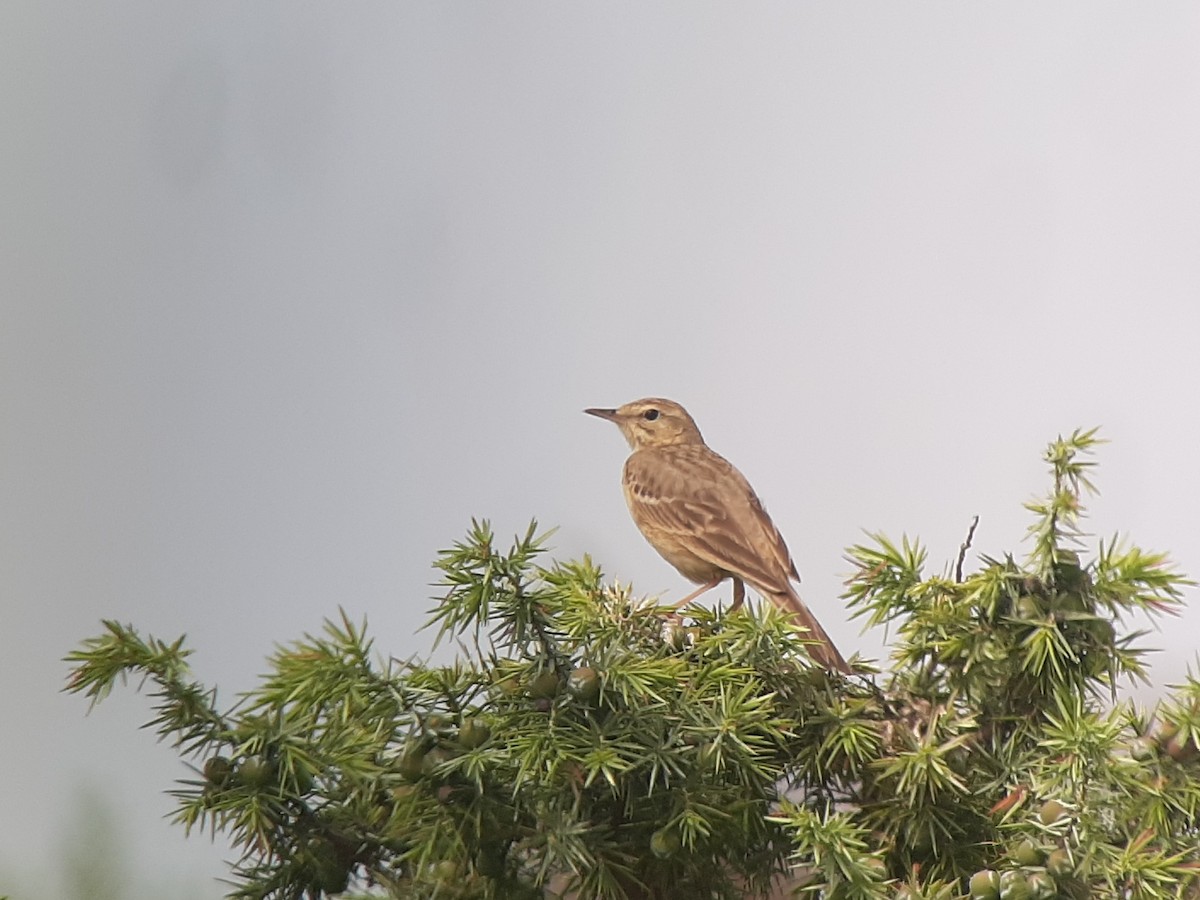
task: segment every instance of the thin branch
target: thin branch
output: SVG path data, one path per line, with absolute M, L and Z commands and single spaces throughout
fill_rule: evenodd
M 963 579 L 963 567 L 966 554 L 971 547 L 974 535 L 979 522 L 979 516 L 975 515 L 970 526 L 966 537 L 960 548 L 955 569 L 955 579 L 956 583 L 961 583 Z

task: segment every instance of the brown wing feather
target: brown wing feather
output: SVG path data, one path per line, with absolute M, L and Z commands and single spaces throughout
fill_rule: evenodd
M 746 479 L 731 465 L 721 460 L 728 468 L 728 474 L 715 487 L 716 501 L 725 511 L 725 527 L 707 532 L 700 538 L 712 553 L 734 560 L 743 567 L 738 573 L 761 591 L 786 591 L 790 578 L 798 578 L 793 560 L 782 536 Z
M 658 543 L 664 538 L 684 543 L 695 556 L 714 567 L 745 580 L 763 592 L 786 592 L 790 576 L 795 578 L 795 567 L 782 537 L 743 475 L 723 458 L 702 446 L 682 446 L 639 451 L 628 458 L 625 473 L 626 493 L 634 518 L 652 544 L 667 556 Z

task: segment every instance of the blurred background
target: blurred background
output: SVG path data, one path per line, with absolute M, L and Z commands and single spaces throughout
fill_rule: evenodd
M 433 557 L 484 516 L 505 536 L 539 519 L 563 559 L 587 552 L 640 592 L 680 598 L 688 588 L 633 529 L 618 488 L 625 446 L 614 428 L 580 413 L 647 395 L 671 396 L 691 409 L 711 445 L 747 473 L 787 538 L 804 576 L 803 594 L 844 650 L 883 655 L 884 634 L 863 635 L 841 606 L 842 552 L 867 530 L 921 537 L 935 571 L 952 562 L 974 514 L 979 553 L 1023 552 L 1024 501 L 1048 488 L 1041 449 L 1060 432 L 1100 424 L 1104 437 L 1090 529 L 1106 538 L 1118 530 L 1200 574 L 1197 392 L 1200 388 L 1200 8 L 1190 4 L 551 4 L 12 2 L 0 11 L 0 714 L 0 892 L 19 897 L 222 897 L 227 846 L 169 825 L 169 787 L 190 772 L 144 730 L 151 703 L 129 687 L 96 709 L 64 693 L 65 655 L 112 617 L 166 639 L 186 632 L 199 679 L 220 685 L 226 701 L 253 685 L 274 645 L 316 630 L 340 607 L 368 620 L 381 654 L 426 654 Z M 1147 703 L 1193 663 L 1200 613 L 1193 607 L 1152 637 L 1154 685 L 1137 691 Z

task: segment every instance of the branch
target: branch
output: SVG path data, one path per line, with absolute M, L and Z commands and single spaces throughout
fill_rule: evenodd
M 966 554 L 972 545 L 973 537 L 979 522 L 979 516 L 975 515 L 970 526 L 966 537 L 960 548 L 955 569 L 955 579 L 956 583 L 961 583 L 963 579 L 963 567 Z

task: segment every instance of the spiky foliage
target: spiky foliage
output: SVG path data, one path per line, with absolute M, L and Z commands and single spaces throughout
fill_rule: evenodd
M 1092 430 L 1052 442 L 1046 454 L 1054 482 L 1049 497 L 1025 504 L 1035 515 L 1028 558 L 982 558 L 982 569 L 964 578 L 959 575 L 926 576 L 924 549 L 904 539 L 898 546 L 881 536 L 849 552 L 855 571 L 846 596 L 861 617 L 896 626 L 895 666 L 884 691 L 897 715 L 887 726 L 885 746 L 859 799 L 857 815 L 879 837 L 893 874 L 918 873 L 909 880 L 915 896 L 957 895 L 973 869 L 1002 870 L 1015 897 L 1029 879 L 1044 896 L 1175 897 L 1196 867 L 1200 768 L 1193 764 L 1198 686 L 1191 682 L 1166 699 L 1153 718 L 1113 700 L 1118 678 L 1145 679 L 1143 631 L 1117 631 L 1132 614 L 1173 612 L 1189 582 L 1172 569 L 1163 554 L 1148 553 L 1115 539 L 1100 543 L 1091 561 L 1084 562 L 1083 495 L 1093 492 L 1088 455 L 1098 441 Z M 1148 736 L 1150 717 L 1176 727 Z
M 1086 562 L 1081 521 L 1094 432 L 1082 432 L 1050 445 L 1052 491 L 1035 504 L 1029 558 L 984 558 L 980 570 L 963 577 L 963 558 L 943 576 L 925 575 L 926 553 L 917 543 L 879 537 L 848 552 L 854 568 L 846 596 L 857 615 L 895 629 L 894 667 L 883 679 L 865 665 L 849 680 L 811 666 L 802 634 L 771 607 L 759 614 L 695 611 L 688 626 L 664 622 L 664 610 L 605 580 L 592 562 L 543 563 L 544 542 L 532 528 L 502 552 L 484 523 L 438 560 L 446 589 L 430 623 L 462 649 L 454 665 L 437 666 L 376 658 L 364 629 L 346 618 L 277 651 L 262 685 L 225 711 L 213 691 L 190 680 L 183 644 L 146 639 L 116 622 L 74 654 L 69 688 L 99 699 L 125 674 L 141 674 L 154 684 L 157 732 L 202 765 L 176 790 L 182 824 L 226 831 L 243 851 L 237 897 L 312 898 L 347 891 L 402 898 L 507 898 L 567 896 L 588 900 L 762 897 L 784 883 L 825 898 L 993 896 L 1174 897 L 1187 890 L 1200 859 L 1200 683 L 1189 680 L 1150 714 L 1112 700 L 1117 678 L 1145 676 L 1140 633 L 1122 631 L 1129 613 L 1171 611 L 1187 583 L 1160 556 L 1109 540 Z

